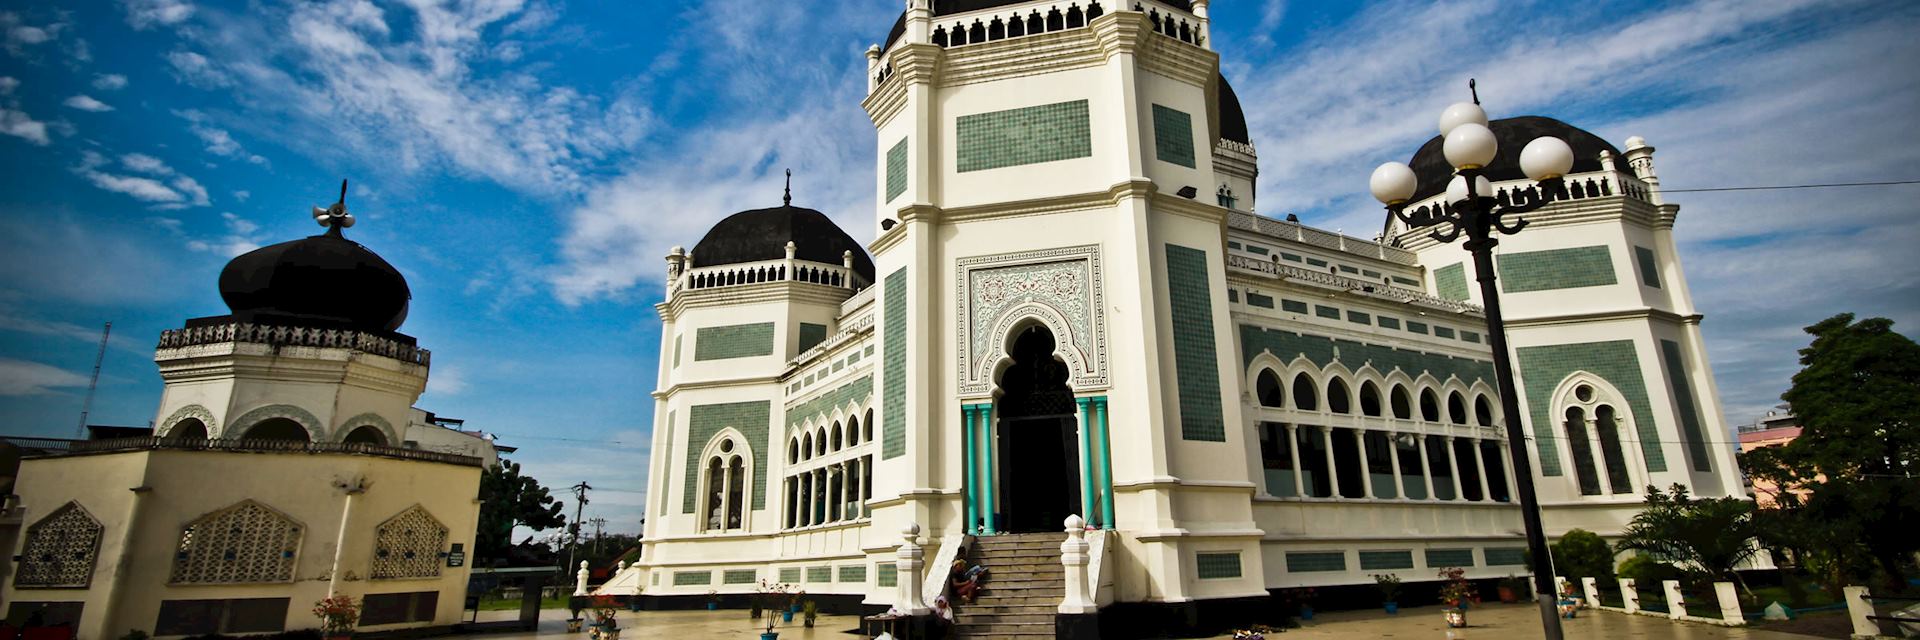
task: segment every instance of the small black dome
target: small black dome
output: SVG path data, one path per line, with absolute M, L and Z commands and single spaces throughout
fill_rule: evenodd
M 1495 160 L 1484 169 L 1484 175 L 1492 182 L 1525 179 L 1525 175 L 1518 163 L 1519 155 L 1526 144 L 1541 136 L 1557 137 L 1568 143 L 1574 154 L 1573 173 L 1600 171 L 1599 152 L 1606 149 L 1618 157 L 1621 153 L 1614 145 L 1591 133 L 1555 119 L 1541 116 L 1523 116 L 1490 121 L 1489 127 L 1496 136 L 1498 151 Z M 1413 200 L 1417 201 L 1443 192 L 1453 176 L 1454 169 L 1446 160 L 1442 151 L 1442 137 L 1436 136 L 1420 147 L 1409 164 L 1418 177 L 1418 187 Z
M 786 243 L 796 244 L 796 259 L 832 265 L 841 265 L 843 252 L 852 251 L 854 270 L 869 283 L 874 282 L 875 268 L 864 248 L 822 213 L 811 209 L 784 205 L 779 207 L 744 211 L 729 216 L 712 227 L 693 249 L 694 267 L 703 267 L 784 259 Z
M 234 258 L 221 272 L 218 287 L 235 321 L 314 328 L 393 332 L 407 319 L 411 291 L 401 273 L 375 253 L 341 235 L 337 227 L 324 234 L 263 247 Z

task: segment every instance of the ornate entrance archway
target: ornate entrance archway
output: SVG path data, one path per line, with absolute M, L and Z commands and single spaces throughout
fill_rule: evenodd
M 1057 531 L 1067 516 L 1079 512 L 1081 474 L 1075 397 L 1067 384 L 1068 370 L 1055 356 L 1055 337 L 1045 326 L 1033 324 L 1016 334 L 1011 351 L 1013 362 L 999 377 L 998 385 L 1003 392 L 994 429 L 998 474 L 995 483 L 999 489 L 1002 530 L 1012 533 Z

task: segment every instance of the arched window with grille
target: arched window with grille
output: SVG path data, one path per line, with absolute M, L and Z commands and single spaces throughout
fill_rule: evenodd
M 373 566 L 370 576 L 374 580 L 389 579 L 430 578 L 441 576 L 442 557 L 449 537 L 449 529 L 420 505 L 415 505 L 384 521 L 376 528 Z
M 1586 411 L 1580 407 L 1571 407 L 1566 410 L 1564 426 L 1565 433 L 1573 458 L 1578 488 L 1582 495 L 1601 495 L 1601 489 L 1586 428 Z
M 84 588 L 90 585 L 104 526 L 77 502 L 70 501 L 29 527 L 16 568 L 15 587 L 52 588 Z
M 181 530 L 169 582 L 175 584 L 233 584 L 290 582 L 293 578 L 293 573 L 304 532 L 304 526 L 283 514 L 250 499 L 205 515 L 191 522 Z
M 753 481 L 750 447 L 739 432 L 728 429 L 715 436 L 700 457 L 705 461 L 700 477 L 702 484 L 699 495 L 704 496 L 703 527 L 708 532 L 736 531 L 744 529 L 748 508 L 745 501 Z

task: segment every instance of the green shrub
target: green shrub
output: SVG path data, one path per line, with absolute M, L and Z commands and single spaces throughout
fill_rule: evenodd
M 1551 546 L 1555 574 L 1578 584 L 1581 578 L 1594 577 L 1604 584 L 1610 582 L 1614 577 L 1613 549 L 1596 534 L 1582 529 L 1572 529 Z

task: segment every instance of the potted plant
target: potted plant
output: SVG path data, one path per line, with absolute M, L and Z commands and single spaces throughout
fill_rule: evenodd
M 1402 581 L 1394 574 L 1376 574 L 1372 576 L 1375 580 L 1383 600 L 1383 606 L 1387 614 L 1397 614 L 1398 609 L 1397 598 L 1401 591 Z
M 566 627 L 567 633 L 577 633 L 581 631 L 584 625 L 582 614 L 588 603 L 587 597 L 582 596 L 570 596 L 568 602 L 568 608 L 571 614 Z
M 1313 602 L 1317 594 L 1315 589 L 1311 587 L 1289 589 L 1285 592 L 1289 600 L 1297 604 L 1299 617 L 1303 620 L 1312 620 L 1314 615 Z
M 717 610 L 720 601 L 720 597 L 716 590 L 710 590 L 707 595 L 707 610 L 712 611 Z
M 1497 593 L 1501 603 L 1515 603 L 1519 601 L 1519 594 L 1525 592 L 1527 588 L 1527 580 L 1510 575 L 1506 578 L 1501 580 L 1497 586 Z
M 811 600 L 806 600 L 803 605 L 804 617 L 804 626 L 810 628 L 814 626 L 818 613 L 818 606 L 816 602 Z
M 594 619 L 592 637 L 596 640 L 618 640 L 619 634 L 619 629 L 616 618 L 619 603 L 611 596 L 602 595 L 592 597 L 592 605 L 594 609 Z
M 1581 600 L 1575 595 L 1576 591 L 1572 582 L 1566 582 L 1562 588 L 1558 602 L 1559 612 L 1563 619 L 1575 619 Z
M 790 613 L 798 613 L 801 608 L 801 600 L 806 593 L 796 585 L 783 585 L 786 589 L 788 596 L 788 609 Z M 787 621 L 791 622 L 791 616 L 787 616 Z
M 771 615 L 766 616 L 767 624 L 761 636 L 761 640 L 777 640 L 779 635 L 774 629 L 774 617 Z
M 313 608 L 313 614 L 320 619 L 322 636 L 330 640 L 350 638 L 359 616 L 361 606 L 349 595 L 333 595 L 318 601 Z
M 1456 567 L 1450 567 L 1440 570 L 1437 575 L 1445 581 L 1440 591 L 1440 601 L 1449 607 L 1444 611 L 1449 627 L 1461 628 L 1466 626 L 1466 612 L 1471 601 L 1476 597 L 1474 589 L 1464 576 L 1466 570 Z

